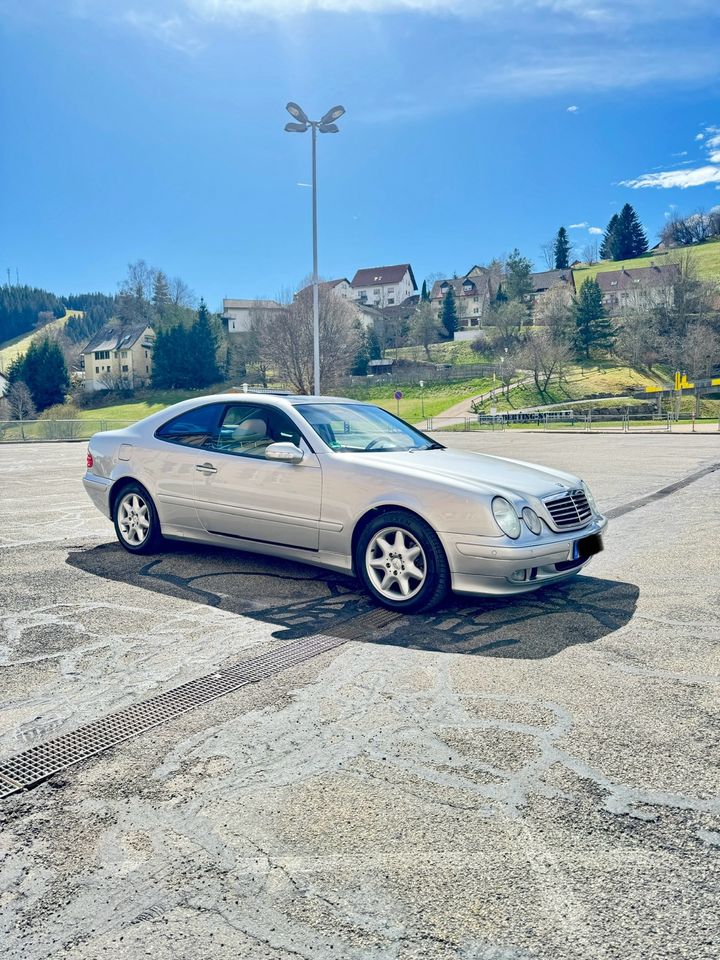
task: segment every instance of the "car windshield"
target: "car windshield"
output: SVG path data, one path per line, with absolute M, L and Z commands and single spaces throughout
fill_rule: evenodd
M 338 403 L 300 404 L 296 408 L 321 438 L 332 450 L 340 452 L 379 452 L 442 449 L 443 446 L 381 408 L 370 405 L 336 402 Z

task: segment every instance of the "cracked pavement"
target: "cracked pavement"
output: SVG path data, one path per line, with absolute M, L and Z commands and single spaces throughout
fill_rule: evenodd
M 216 700 L 0 803 L 0 931 L 7 960 L 127 958 L 288 958 L 527 960 L 714 958 L 719 953 L 720 805 L 717 788 L 720 609 L 720 470 L 647 504 L 644 496 L 720 461 L 720 435 L 561 435 L 510 433 L 442 435 L 448 444 L 554 465 L 584 475 L 605 511 L 638 504 L 611 522 L 604 550 L 575 581 L 511 600 L 455 598 L 430 616 L 397 619 L 389 627 Z M 238 552 L 174 545 L 155 558 L 132 557 L 116 546 L 111 525 L 93 509 L 80 485 L 85 449 L 81 443 L 0 447 L 3 608 L 0 617 L 0 758 L 285 641 L 332 630 L 372 608 L 351 578 Z

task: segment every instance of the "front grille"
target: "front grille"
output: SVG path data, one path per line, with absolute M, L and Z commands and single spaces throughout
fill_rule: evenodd
M 592 517 L 592 511 L 583 490 L 575 489 L 558 497 L 546 500 L 544 502 L 555 527 L 559 529 L 576 528 L 586 525 Z

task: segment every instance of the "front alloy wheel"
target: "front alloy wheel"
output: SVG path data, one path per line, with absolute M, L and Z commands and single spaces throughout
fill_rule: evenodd
M 440 541 L 432 528 L 418 517 L 408 512 L 397 510 L 381 514 L 369 522 L 358 538 L 355 554 L 355 568 L 371 595 L 386 607 L 408 613 L 429 610 L 441 602 L 449 589 L 449 571 L 446 557 Z
M 161 539 L 159 524 L 154 505 L 148 494 L 137 484 L 126 489 L 118 498 L 114 510 L 114 522 L 118 539 L 124 548 L 133 553 L 150 553 L 157 547 Z
M 420 591 L 427 578 L 427 564 L 423 549 L 413 535 L 403 528 L 394 526 L 384 528 L 374 535 L 367 546 L 365 557 L 366 571 L 377 592 L 387 599 L 396 600 L 410 599 Z

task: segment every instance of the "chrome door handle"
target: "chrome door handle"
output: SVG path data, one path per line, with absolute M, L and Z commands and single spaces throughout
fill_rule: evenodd
M 210 463 L 205 463 L 196 465 L 196 470 L 203 473 L 212 474 L 217 473 L 217 469 Z

